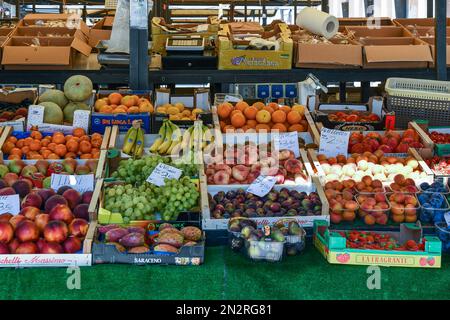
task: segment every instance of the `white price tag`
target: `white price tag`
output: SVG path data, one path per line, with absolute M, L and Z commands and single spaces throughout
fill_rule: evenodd
M 277 150 L 281 150 L 285 149 L 289 150 L 293 152 L 296 158 L 300 157 L 300 152 L 298 140 L 298 133 L 296 132 L 289 132 L 285 133 L 274 133 L 272 134 L 274 143 L 274 148 Z
M 165 178 L 172 179 L 178 179 L 180 178 L 182 174 L 182 170 L 162 163 L 159 163 L 155 168 L 147 179 L 146 181 L 153 184 L 157 186 L 164 186 L 164 180 Z
M 224 99 L 225 102 L 232 102 L 236 103 L 241 101 L 241 99 L 237 97 L 229 95 L 226 95 Z
M 350 133 L 349 131 L 343 131 L 335 130 L 324 128 L 322 128 L 321 133 L 320 139 L 319 154 L 323 154 L 329 157 L 335 157 L 340 154 L 347 156 Z
M 254 181 L 247 189 L 247 192 L 251 193 L 257 196 L 262 197 L 269 193 L 272 188 L 276 184 L 277 178 L 272 176 L 266 176 L 260 175 Z
M 450 212 L 446 212 L 444 216 L 445 220 L 447 224 L 447 226 L 450 226 Z
M 20 199 L 18 194 L 14 195 L 2 196 L 0 196 L 0 214 L 6 213 L 10 213 L 14 215 L 17 215 L 20 211 Z
M 88 191 L 93 191 L 94 187 L 94 174 L 80 175 L 73 175 L 55 174 L 51 174 L 51 189 L 57 190 L 63 186 L 67 186 L 71 187 L 81 193 Z
M 139 29 L 146 29 L 148 26 L 148 19 L 147 0 L 130 0 L 130 28 Z

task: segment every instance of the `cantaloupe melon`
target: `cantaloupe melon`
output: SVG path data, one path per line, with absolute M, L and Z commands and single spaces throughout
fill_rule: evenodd
M 60 90 L 53 89 L 49 89 L 44 92 L 39 98 L 39 103 L 44 102 L 52 102 L 56 104 L 62 109 L 67 105 L 68 101 L 64 93 Z
M 82 102 L 89 98 L 91 94 L 93 89 L 93 85 L 91 81 L 88 77 L 81 75 L 75 75 L 67 79 L 64 85 L 64 93 L 67 98 L 71 101 L 78 102 Z

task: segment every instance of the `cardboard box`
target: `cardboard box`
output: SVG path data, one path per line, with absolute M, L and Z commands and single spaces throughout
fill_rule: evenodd
M 433 59 L 434 61 L 435 59 L 435 38 L 433 37 L 421 37 L 420 39 L 425 42 L 429 44 L 431 49 Z M 447 48 L 446 53 L 446 64 L 448 68 L 450 65 L 450 37 L 447 37 L 446 40 L 447 45 L 446 48 Z M 434 68 L 435 64 L 433 60 L 433 62 L 429 64 L 431 68 Z
M 400 267 L 437 268 L 441 268 L 441 241 L 436 236 L 423 236 L 420 222 L 415 223 L 402 223 L 400 226 L 400 231 L 378 232 L 376 233 L 388 235 L 396 240 L 400 245 L 404 245 L 408 240 L 414 240 L 417 244 L 425 240 L 424 251 L 418 251 L 379 250 L 373 249 L 359 249 L 347 247 L 346 239 L 341 233 L 349 230 L 342 230 L 330 229 L 328 225 L 322 221 L 314 221 L 313 242 L 318 251 L 322 254 L 329 263 L 335 264 L 358 265 L 370 265 Z
M 36 88 L 17 88 L 10 90 L 0 89 L 0 105 L 2 105 L 2 111 L 9 111 L 14 112 L 18 109 L 22 107 L 28 108 L 31 104 L 37 104 L 38 93 Z M 15 131 L 25 131 L 25 123 L 26 117 L 11 121 L 0 122 L 0 127 L 9 126 L 13 126 Z
M 345 28 L 348 26 L 377 26 L 379 22 L 379 26 L 390 26 L 394 25 L 394 22 L 388 17 L 365 18 L 361 17 L 355 17 L 353 18 L 338 18 L 339 23 L 339 27 L 338 31 L 341 32 L 345 32 Z
M 54 13 L 48 14 L 37 13 L 35 14 L 27 14 L 17 25 L 17 27 L 30 27 L 37 28 L 48 27 L 44 24 L 51 23 L 55 25 L 51 27 L 64 27 L 70 29 L 79 29 L 87 38 L 89 35 L 89 28 L 84 21 L 80 17 L 65 13 L 53 14 Z
M 97 46 L 98 42 L 104 40 L 109 40 L 111 36 L 113 23 L 114 21 L 114 16 L 108 16 L 106 17 L 105 17 L 99 21 L 90 29 L 89 34 L 89 45 L 93 48 Z
M 390 129 L 394 129 L 395 121 L 395 117 L 392 113 L 393 118 L 387 117 L 388 113 L 384 107 L 382 97 L 370 97 L 368 104 L 331 103 L 333 104 L 325 103 L 320 103 L 320 99 L 319 96 L 310 96 L 308 99 L 308 107 L 312 106 L 314 108 L 312 113 L 317 126 L 332 129 L 346 131 L 369 131 Z M 328 115 L 338 112 L 350 113 L 353 111 L 358 111 L 365 115 L 372 114 L 372 113 L 376 115 L 381 119 L 377 122 L 339 122 L 330 120 Z M 309 100 L 315 100 L 312 102 Z
M 107 127 L 110 127 L 114 125 L 119 125 L 119 132 L 127 132 L 131 125 L 134 120 L 138 120 L 142 121 L 141 127 L 144 129 L 145 133 L 150 133 L 151 127 L 151 113 L 117 114 L 108 114 L 100 113 L 95 111 L 94 106 L 95 100 L 90 105 L 92 109 L 91 122 L 91 132 L 103 133 Z M 144 97 L 151 101 L 151 91 L 115 90 L 99 90 L 95 98 L 98 99 L 105 97 L 114 92 L 117 92 L 123 95 L 136 95 L 140 97 Z
M 422 27 L 434 27 L 435 25 L 435 18 L 397 18 L 399 19 L 394 19 L 393 22 L 397 25 L 399 25 L 405 27 L 415 26 Z M 447 25 L 450 25 L 450 18 L 447 18 Z
M 197 35 L 206 39 L 216 40 L 219 27 L 219 20 L 215 17 L 209 17 L 207 23 L 208 24 L 166 24 L 164 18 L 158 17 L 153 17 L 152 20 L 151 30 L 152 38 L 152 53 L 166 54 L 166 49 L 165 47 L 167 39 L 176 36 L 190 36 Z
M 6 254 L 0 255 L 0 267 L 13 267 L 17 268 L 30 267 L 70 267 L 91 266 L 92 262 L 92 242 L 97 223 L 95 222 L 90 222 L 88 231 L 84 240 L 81 252 L 72 254 Z
M 430 49 L 425 42 L 412 37 L 407 30 L 402 27 L 394 26 L 388 26 L 377 29 L 372 29 L 365 27 L 346 27 L 347 32 L 352 33 L 356 41 L 364 46 L 364 55 L 363 68 L 426 68 L 433 61 Z
M 52 70 L 69 69 L 73 68 L 77 52 L 88 56 L 92 49 L 85 40 L 79 38 L 75 36 L 73 37 L 10 37 L 3 46 L 3 52 L 2 63 L 5 69 L 22 70 Z M 39 46 L 32 46 L 37 39 L 39 42 Z
M 289 28 L 286 24 L 281 23 L 271 31 L 266 31 L 261 34 L 262 39 L 267 39 L 275 37 L 279 45 L 279 50 L 251 50 L 235 49 L 235 45 L 246 45 L 249 41 L 240 40 L 234 38 L 228 24 L 222 24 L 218 36 L 218 56 L 219 60 L 218 69 L 221 70 L 273 70 L 292 69 L 293 46 L 294 46 Z
M 152 114 L 152 124 L 151 133 L 158 133 L 162 125 L 164 120 L 169 118 L 168 114 L 157 113 L 156 110 L 158 107 L 169 103 L 173 105 L 179 102 L 183 103 L 185 107 L 192 111 L 195 108 L 201 109 L 205 112 L 198 115 L 198 119 L 203 121 L 203 124 L 212 126 L 213 122 L 211 110 L 210 93 L 209 89 L 203 88 L 193 89 L 186 90 L 182 93 L 172 93 L 170 89 L 155 89 L 155 113 Z M 170 120 L 175 124 L 182 129 L 186 129 L 194 125 L 194 120 Z

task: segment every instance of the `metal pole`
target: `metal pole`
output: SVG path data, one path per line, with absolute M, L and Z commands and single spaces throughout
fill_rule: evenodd
M 436 18 L 435 23 L 435 55 L 436 75 L 438 80 L 447 81 L 446 51 L 447 47 L 446 38 L 446 24 L 447 0 L 436 0 L 435 5 L 435 14 Z
M 343 18 L 348 18 L 349 16 L 349 3 L 347 0 L 346 2 L 342 2 L 341 4 L 343 16 Z
M 368 17 L 373 16 L 374 14 L 374 0 L 364 0 L 365 10 L 365 16 Z
M 346 101 L 346 82 L 340 82 L 339 85 L 339 99 L 341 103 L 345 103 Z
M 427 16 L 428 18 L 432 18 L 433 16 L 433 2 L 435 1 L 431 0 L 427 0 Z
M 134 90 L 148 90 L 149 86 L 149 78 L 148 74 L 149 70 L 148 61 L 148 11 L 147 7 L 148 5 L 147 0 L 130 0 L 130 51 L 129 74 L 129 78 L 130 88 Z
M 407 0 L 395 0 L 395 8 L 396 18 L 407 18 Z
M 322 11 L 328 13 L 329 13 L 329 0 L 322 0 Z

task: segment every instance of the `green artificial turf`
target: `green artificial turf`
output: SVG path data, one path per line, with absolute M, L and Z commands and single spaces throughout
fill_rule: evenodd
M 227 247 L 207 247 L 205 261 L 202 266 L 159 266 L 99 265 L 81 268 L 81 290 L 68 290 L 66 284 L 69 275 L 65 268 L 0 269 L 0 299 L 173 299 L 450 299 L 450 256 L 443 256 L 443 264 L 441 269 L 400 268 L 381 268 L 381 290 L 369 290 L 366 285 L 368 275 L 365 266 L 348 266 L 328 264 L 315 248 L 308 246 L 302 255 L 294 257 L 286 257 L 282 263 L 270 263 L 252 262 L 240 254 L 234 253 Z

